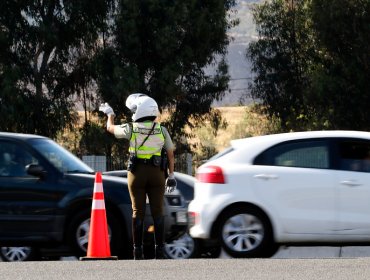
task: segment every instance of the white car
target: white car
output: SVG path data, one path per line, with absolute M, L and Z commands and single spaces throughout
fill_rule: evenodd
M 370 133 L 354 131 L 312 131 L 278 134 L 254 137 L 231 141 L 231 147 L 217 155 L 199 168 L 195 185 L 195 196 L 188 208 L 191 226 L 190 231 L 191 236 L 222 245 L 226 252 L 233 257 L 271 257 L 281 244 L 300 245 L 369 245 L 370 238 Z

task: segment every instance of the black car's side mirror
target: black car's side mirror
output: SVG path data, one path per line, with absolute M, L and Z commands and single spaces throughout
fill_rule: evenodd
M 46 177 L 47 173 L 44 168 L 40 165 L 34 164 L 30 164 L 26 166 L 26 168 L 27 174 L 38 177 L 42 178 L 42 179 Z

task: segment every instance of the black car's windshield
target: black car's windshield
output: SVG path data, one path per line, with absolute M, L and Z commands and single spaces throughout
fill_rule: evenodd
M 38 151 L 44 156 L 48 159 L 48 161 L 60 171 L 64 173 L 93 173 L 94 171 L 87 165 L 78 158 L 68 151 L 53 141 L 49 139 L 41 138 L 36 139 L 32 139 L 28 142 Z

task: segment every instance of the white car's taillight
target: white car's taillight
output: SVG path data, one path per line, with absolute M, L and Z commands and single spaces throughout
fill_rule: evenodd
M 199 214 L 195 212 L 188 212 L 188 222 L 190 227 L 195 225 L 198 224 L 199 224 Z
M 208 183 L 225 184 L 225 177 L 221 168 L 222 167 L 216 166 L 208 166 L 204 167 L 201 167 L 197 172 L 196 177 L 198 181 L 204 183 Z

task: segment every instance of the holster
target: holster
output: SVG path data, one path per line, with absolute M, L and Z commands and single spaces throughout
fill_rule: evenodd
M 161 166 L 161 160 L 162 160 L 161 156 L 159 156 L 153 155 L 151 159 L 152 159 L 152 164 L 157 167 L 160 166 Z
M 133 173 L 134 173 L 136 168 L 137 162 L 137 157 L 134 155 L 130 155 L 127 166 L 127 170 Z
M 161 154 L 161 161 L 160 166 L 161 170 L 163 170 L 165 174 L 165 178 L 169 177 L 168 176 L 168 158 L 166 150 L 163 148 L 162 147 Z

